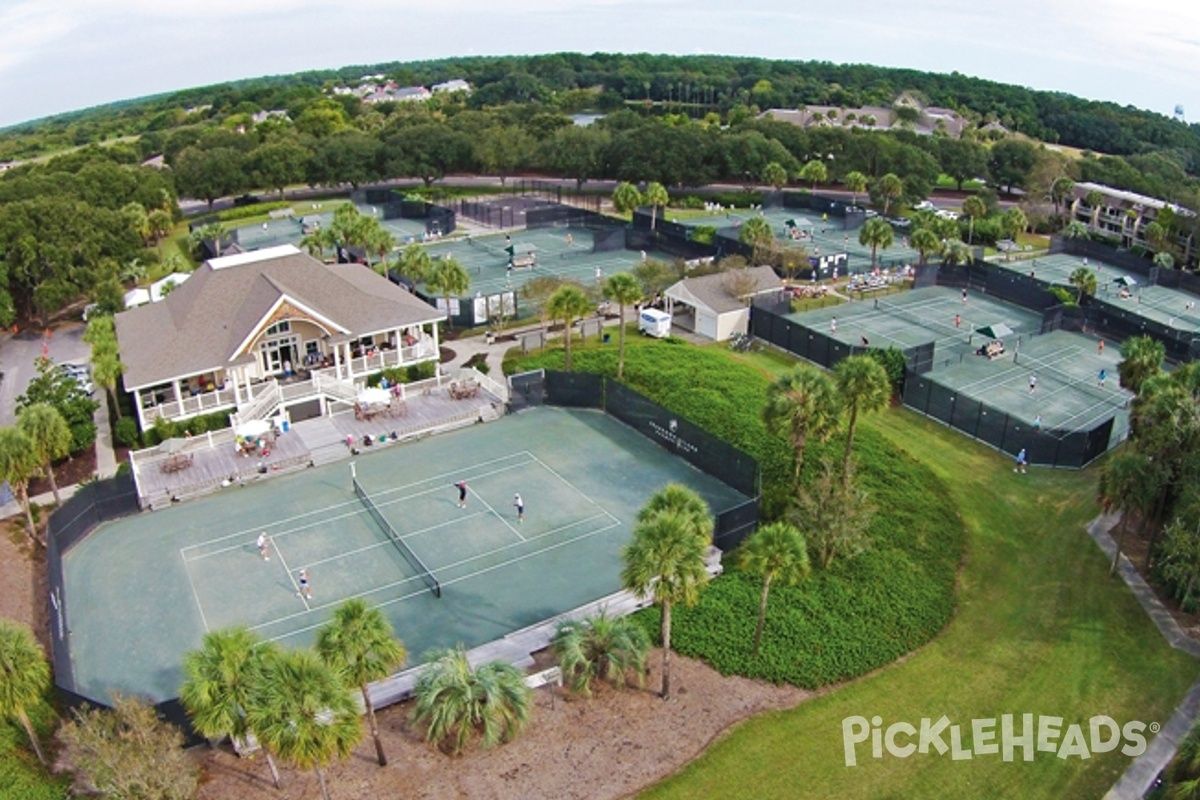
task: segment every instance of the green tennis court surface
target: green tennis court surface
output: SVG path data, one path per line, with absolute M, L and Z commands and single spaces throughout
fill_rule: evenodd
M 244 249 L 259 249 L 286 244 L 298 245 L 304 236 L 301 226 L 301 218 L 319 217 L 322 228 L 328 228 L 332 222 L 334 204 L 330 204 L 330 211 L 311 212 L 289 218 L 272 219 L 265 222 L 236 228 L 237 241 Z M 425 221 L 421 219 L 410 219 L 398 218 L 384 221 L 380 207 L 356 203 L 357 210 L 364 215 L 376 218 L 384 229 L 395 236 L 398 248 L 419 240 L 425 231 Z
M 664 483 L 680 480 L 700 492 L 716 513 L 739 504 L 746 498 L 599 412 L 542 407 L 482 425 L 357 457 L 357 478 L 389 524 L 435 575 L 443 593 L 440 600 L 354 494 L 347 464 L 339 463 L 247 487 L 233 487 L 206 498 L 102 525 L 67 554 L 64 567 L 73 661 L 79 693 L 104 701 L 114 689 L 162 700 L 177 696 L 182 654 L 198 646 L 205 631 L 241 624 L 292 648 L 309 645 L 340 602 L 358 596 L 383 609 L 416 661 L 428 648 L 461 643 L 471 648 L 619 590 L 620 550 L 629 537 L 637 510 Z M 264 562 L 254 542 L 261 530 L 271 537 L 270 558 Z M 310 573 L 312 600 L 298 595 L 299 570 Z M 468 482 L 467 508 L 459 508 L 454 481 Z M 519 492 L 525 503 L 525 520 L 518 522 L 513 500 Z
M 694 217 L 685 220 L 685 224 L 692 226 L 708 225 L 716 227 L 721 232 L 736 238 L 738 227 L 749 219 L 760 215 L 768 221 L 778 241 L 785 246 L 802 246 L 811 256 L 847 253 L 849 273 L 861 273 L 871 267 L 871 249 L 858 243 L 859 230 L 844 230 L 843 218 L 831 217 L 823 219 L 821 215 L 795 209 L 767 208 L 760 211 L 743 209 L 717 213 L 710 216 Z M 906 231 L 896 230 L 893 247 L 878 250 L 876 257 L 878 266 L 888 267 L 898 264 L 917 263 L 920 254 L 905 245 L 907 235 Z M 790 238 L 787 222 L 793 220 L 806 237 L 798 240 Z
M 643 260 L 640 252 L 622 249 L 594 252 L 593 232 L 586 229 L 570 228 L 535 229 L 509 232 L 509 238 L 502 234 L 466 237 L 428 245 L 427 252 L 434 258 L 451 256 L 464 266 L 470 279 L 469 294 L 493 295 L 519 288 L 527 282 L 539 277 L 554 276 L 587 285 L 597 284 L 597 269 L 601 280 L 620 272 L 628 271 Z M 516 259 L 533 256 L 537 265 L 531 268 L 508 269 L 509 256 L 505 249 L 510 240 Z M 646 257 L 670 260 L 671 256 L 654 251 L 646 251 Z

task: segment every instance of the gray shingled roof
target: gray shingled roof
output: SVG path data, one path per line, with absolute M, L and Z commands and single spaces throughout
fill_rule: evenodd
M 734 297 L 728 287 L 731 280 L 727 272 L 683 279 L 668 289 L 666 294 L 675 298 L 681 298 L 690 303 L 697 303 L 719 314 L 738 310 L 746 305 L 744 300 Z M 760 266 L 746 269 L 747 273 L 754 279 L 753 289 L 749 294 L 757 294 L 782 289 L 783 284 L 770 266 Z
M 237 257 L 232 265 L 224 258 L 205 262 L 191 277 L 160 302 L 132 309 L 116 315 L 116 330 L 125 373 L 125 386 L 130 389 L 160 384 L 173 379 L 223 368 L 238 355 L 237 348 L 259 325 L 275 305 L 284 298 L 331 321 L 338 328 L 330 333 L 346 332 L 362 336 L 402 327 L 440 321 L 445 315 L 363 265 L 327 265 L 289 246 L 269 250 Z

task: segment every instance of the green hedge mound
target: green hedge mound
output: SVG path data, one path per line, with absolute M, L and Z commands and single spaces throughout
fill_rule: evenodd
M 680 653 L 705 660 L 724 674 L 737 674 L 811 689 L 868 674 L 928 642 L 944 628 L 954 611 L 956 578 L 966 536 L 947 488 L 929 469 L 860 425 L 854 447 L 858 481 L 877 510 L 870 529 L 872 547 L 851 559 L 838 558 L 828 570 L 817 570 L 795 587 L 772 586 L 760 654 L 751 653 L 762 581 L 737 570 L 735 553 L 725 555 L 725 574 L 712 582 L 695 608 L 675 610 L 672 645 Z M 759 415 L 769 380 L 755 368 L 733 361 L 725 352 L 638 341 L 626 353 L 626 383 L 760 459 L 764 476 L 765 509 L 770 516 L 783 508 L 791 473 L 791 450 L 786 441 L 766 431 Z M 614 345 L 572 349 L 575 370 L 615 375 L 617 353 Z M 839 459 L 844 440 L 838 435 L 825 445 L 809 445 L 805 461 L 805 477 L 810 477 L 824 455 Z M 505 371 L 562 367 L 562 350 L 514 360 Z M 654 637 L 658 634 L 659 614 L 653 607 L 636 615 Z

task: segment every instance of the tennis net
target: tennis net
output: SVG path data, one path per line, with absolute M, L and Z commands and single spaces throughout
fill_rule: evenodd
M 355 493 L 360 501 L 396 547 L 399 552 L 418 573 L 435 597 L 441 597 L 441 590 L 439 581 L 424 563 L 403 541 L 395 529 L 386 519 L 355 478 L 351 478 Z

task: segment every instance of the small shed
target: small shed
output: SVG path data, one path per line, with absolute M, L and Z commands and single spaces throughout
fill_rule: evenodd
M 783 283 L 769 265 L 749 268 L 729 270 L 709 275 L 685 278 L 664 291 L 668 313 L 672 314 L 673 324 L 702 336 L 718 341 L 729 340 L 735 333 L 746 334 L 749 326 L 749 306 L 756 296 L 782 293 Z

